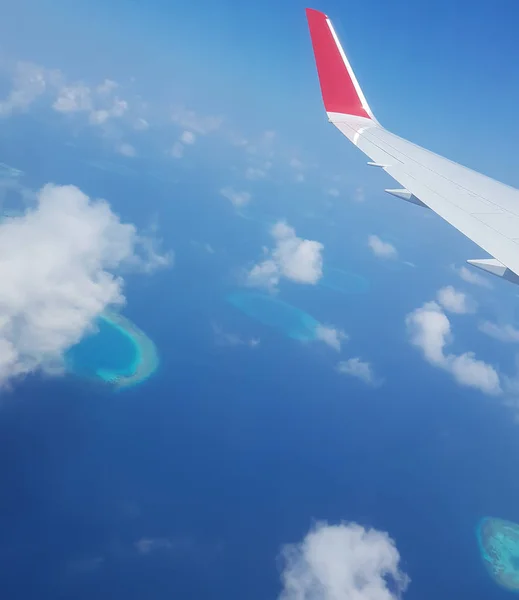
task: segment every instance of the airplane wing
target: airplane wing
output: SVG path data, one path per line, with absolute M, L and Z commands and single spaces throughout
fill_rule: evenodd
M 328 118 L 346 137 L 371 159 L 369 165 L 383 169 L 403 187 L 385 190 L 390 194 L 412 203 L 431 209 L 488 253 L 492 258 L 468 260 L 471 265 L 519 284 L 519 190 L 503 184 L 418 146 L 386 130 L 375 118 L 366 100 L 330 21 L 324 13 L 311 9 L 306 10 L 322 95 Z

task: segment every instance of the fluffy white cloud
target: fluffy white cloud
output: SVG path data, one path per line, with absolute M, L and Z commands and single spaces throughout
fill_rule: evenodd
M 499 376 L 493 366 L 475 358 L 474 353 L 470 352 L 459 355 L 445 353 L 445 347 L 452 339 L 450 321 L 436 302 L 429 302 L 406 316 L 406 323 L 411 343 L 422 350 L 425 358 L 429 363 L 451 373 L 455 380 L 462 385 L 473 387 L 487 394 L 495 395 L 502 392 Z
M 340 353 L 341 347 L 341 343 L 348 340 L 348 337 L 345 332 L 336 328 L 330 326 L 318 325 L 316 332 L 316 338 L 321 341 L 328 345 Z
M 282 549 L 281 555 L 283 568 L 281 576 L 283 588 L 278 600 L 397 600 L 408 585 L 409 579 L 399 568 L 400 556 L 394 542 L 387 533 L 371 529 L 367 529 L 355 523 L 342 523 L 338 525 L 330 525 L 326 523 L 318 523 L 300 543 L 287 545 Z
M 381 383 L 374 373 L 370 362 L 362 361 L 358 356 L 341 362 L 337 365 L 337 369 L 340 373 L 354 377 L 371 386 L 376 386 Z
M 452 286 L 446 286 L 437 291 L 437 300 L 443 307 L 447 311 L 459 314 L 464 314 L 474 312 L 475 308 L 474 302 L 465 294 L 457 290 Z
M 113 118 L 121 118 L 128 110 L 128 102 L 117 97 L 112 97 L 112 92 L 118 87 L 117 83 L 111 80 L 105 80 L 105 82 L 96 88 L 92 88 L 82 83 L 77 83 L 70 85 L 64 84 L 59 88 L 57 97 L 52 105 L 55 111 L 62 113 L 87 113 L 90 124 L 99 126 L 104 124 Z
M 298 283 L 309 284 L 316 284 L 322 276 L 322 267 L 323 263 L 322 254 L 323 246 L 319 241 L 307 240 L 297 237 L 295 230 L 282 221 L 278 221 L 271 229 L 271 234 L 275 241 L 275 246 L 273 250 L 267 252 L 267 258 L 253 267 L 248 275 L 248 284 L 253 286 L 266 287 L 272 289 L 276 287 L 282 277 Z
M 396 249 L 391 243 L 385 242 L 375 235 L 370 235 L 368 238 L 368 245 L 374 254 L 379 257 L 383 258 L 392 259 L 396 258 L 398 254 Z
M 133 225 L 121 223 L 104 200 L 92 201 L 75 186 L 56 186 L 48 183 L 37 195 L 37 205 L 22 216 L 8 219 L 0 223 L 0 308 L 0 384 L 10 379 L 39 369 L 57 371 L 60 367 L 64 351 L 77 342 L 88 332 L 97 316 L 109 305 L 119 305 L 124 302 L 123 281 L 116 273 L 125 264 L 146 266 L 148 260 L 138 255 L 139 237 Z
M 481 287 L 492 288 L 492 285 L 488 279 L 481 275 L 476 272 L 475 269 L 470 269 L 465 266 L 461 266 L 460 268 L 456 268 L 453 264 L 452 268 L 459 276 L 464 281 Z
M 488 321 L 484 321 L 479 326 L 480 331 L 502 342 L 513 343 L 519 343 L 519 330 L 510 324 L 500 325 Z
M 121 143 L 117 145 L 116 149 L 118 153 L 124 156 L 129 157 L 134 157 L 136 156 L 136 152 L 135 147 L 128 143 Z
M 327 194 L 333 197 L 339 197 L 340 195 L 340 193 L 338 189 L 336 188 L 330 188 L 327 190 Z
M 225 198 L 229 200 L 234 206 L 239 207 L 243 206 L 249 203 L 252 197 L 250 193 L 246 191 L 238 191 L 231 187 L 225 187 L 220 190 L 220 194 Z

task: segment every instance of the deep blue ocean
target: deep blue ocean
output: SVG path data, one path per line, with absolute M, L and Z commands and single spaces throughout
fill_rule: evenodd
M 31 376 L 3 397 L 0 415 L 0 587 L 3 599 L 166 599 L 263 600 L 276 598 L 280 591 L 278 555 L 282 544 L 300 541 L 315 520 L 353 521 L 388 532 L 395 540 L 411 583 L 405 597 L 409 600 L 499 599 L 511 595 L 491 581 L 480 559 L 475 531 L 479 518 L 488 515 L 519 522 L 518 429 L 511 412 L 494 400 L 454 385 L 447 375 L 432 369 L 405 340 L 404 315 L 427 299 L 445 275 L 426 263 L 425 271 L 373 266 L 352 251 L 360 222 L 347 222 L 339 231 L 303 218 L 301 206 L 289 206 L 277 197 L 264 210 L 265 218 L 286 216 L 302 235 L 326 236 L 326 264 L 366 277 L 370 286 L 349 294 L 322 286 L 310 287 L 282 284 L 278 297 L 324 322 L 342 327 L 351 337 L 342 354 L 367 356 L 386 382 L 374 390 L 334 372 L 340 356 L 323 344 L 296 341 L 238 311 L 225 297 L 239 289 L 237 272 L 257 258 L 269 235 L 262 218 L 244 219 L 218 195 L 218 171 L 198 179 L 169 167 L 162 180 L 150 178 L 145 160 L 136 163 L 137 174 L 124 176 L 88 166 L 89 156 L 56 145 L 55 152 L 25 154 L 14 144 L 2 144 L 2 160 L 26 172 L 28 186 L 45 182 L 74 183 L 90 195 L 106 197 L 122 218 L 146 226 L 154 211 L 164 243 L 175 250 L 175 267 L 149 276 L 127 274 L 125 314 L 157 344 L 161 363 L 156 375 L 142 385 L 114 394 L 107 388 L 69 376 L 58 379 Z M 261 338 L 256 348 L 215 344 L 213 324 L 239 336 Z M 330 216 L 340 224 L 341 207 Z M 311 190 L 301 204 L 311 205 Z

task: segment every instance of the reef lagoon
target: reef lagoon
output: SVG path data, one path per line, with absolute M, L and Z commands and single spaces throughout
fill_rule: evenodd
M 323 271 L 323 275 L 318 284 L 322 286 L 344 294 L 356 294 L 368 292 L 370 286 L 369 281 L 365 278 L 357 274 L 345 271 L 338 268 L 330 267 L 325 267 Z
M 65 357 L 66 369 L 71 373 L 84 378 L 101 381 L 120 389 L 134 386 L 148 379 L 158 368 L 159 361 L 156 346 L 150 338 L 131 321 L 119 313 L 113 312 L 105 312 L 98 318 L 95 331 L 88 335 L 79 343 L 68 350 Z
M 488 572 L 496 583 L 509 590 L 519 592 L 519 524 L 498 518 L 484 517 L 478 524 L 476 532 L 481 555 Z
M 303 341 L 311 341 L 317 339 L 317 331 L 320 323 L 309 314 L 287 303 L 269 295 L 246 291 L 232 293 L 227 297 L 227 301 L 247 315 L 266 325 L 276 328 L 291 338 Z

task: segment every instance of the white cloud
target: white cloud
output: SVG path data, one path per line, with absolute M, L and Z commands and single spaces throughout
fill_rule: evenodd
M 466 314 L 475 311 L 474 303 L 467 295 L 462 292 L 458 291 L 452 286 L 446 286 L 437 291 L 437 300 L 442 305 L 445 310 L 458 314 Z
M 322 254 L 323 246 L 319 241 L 307 240 L 297 237 L 294 229 L 281 220 L 271 228 L 271 234 L 275 241 L 275 246 L 273 250 L 267 251 L 268 257 L 263 261 L 254 266 L 248 275 L 248 284 L 253 286 L 266 287 L 274 290 L 282 276 L 297 283 L 310 284 L 316 284 L 322 276 L 322 267 L 323 263 Z
M 88 108 L 84 110 L 90 110 L 89 115 L 89 122 L 94 125 L 101 125 L 107 122 L 111 118 L 120 118 L 125 114 L 128 108 L 128 104 L 126 101 L 115 98 L 111 107 L 107 108 L 92 110 Z
M 136 156 L 136 152 L 135 147 L 128 143 L 121 143 L 117 145 L 116 149 L 118 153 L 124 156 L 129 157 L 134 157 Z
M 238 191 L 231 187 L 225 187 L 220 190 L 220 194 L 225 198 L 229 200 L 234 206 L 239 207 L 243 206 L 249 203 L 251 199 L 251 194 L 246 191 Z
M 458 274 L 460 278 L 467 282 L 481 287 L 492 288 L 492 284 L 486 278 L 479 274 L 473 269 L 470 269 L 465 266 L 461 266 L 460 268 L 456 268 L 453 264 L 452 269 Z
M 480 331 L 502 342 L 511 343 L 519 343 L 519 330 L 510 324 L 500 325 L 488 321 L 484 321 L 479 326 Z
M 0 117 L 8 117 L 14 112 L 27 110 L 34 101 L 46 91 L 49 85 L 58 85 L 62 77 L 60 71 L 50 71 L 31 63 L 20 62 L 16 64 L 13 80 L 13 86 L 6 99 L 0 102 Z
M 115 98 L 112 106 L 110 110 L 110 115 L 117 118 L 121 117 L 125 114 L 128 109 L 128 103 L 124 100 L 118 99 L 120 98 Z
M 202 115 L 197 114 L 195 111 L 180 107 L 175 110 L 172 115 L 172 121 L 184 129 L 192 131 L 201 135 L 205 135 L 215 131 L 221 127 L 223 120 L 221 117 Z
M 476 388 L 485 393 L 494 395 L 502 392 L 498 374 L 493 366 L 475 358 L 474 353 L 470 352 L 459 355 L 445 353 L 445 348 L 452 340 L 450 321 L 436 302 L 430 302 L 415 310 L 406 317 L 406 324 L 411 343 L 422 350 L 425 358 L 429 363 L 451 373 L 456 381 L 462 385 Z
M 226 347 L 234 347 L 245 346 L 251 348 L 257 348 L 260 344 L 260 338 L 245 338 L 237 334 L 227 332 L 220 326 L 213 323 L 212 327 L 215 338 L 216 345 Z
M 340 193 L 338 189 L 336 188 L 330 188 L 327 190 L 327 194 L 333 197 L 339 197 L 340 195 Z
M 92 104 L 91 91 L 89 87 L 81 83 L 62 87 L 52 107 L 58 112 L 69 113 L 84 111 L 90 111 L 92 108 Z
M 368 245 L 375 255 L 382 258 L 392 259 L 396 258 L 398 254 L 396 249 L 391 243 L 385 242 L 375 235 L 370 235 L 368 239 Z
M 360 203 L 365 201 L 365 193 L 364 188 L 359 186 L 355 188 L 353 196 L 353 200 Z
M 248 286 L 257 287 L 264 287 L 273 291 L 277 286 L 280 280 L 281 276 L 280 270 L 278 265 L 273 259 L 267 259 L 256 265 L 248 272 L 247 279 Z
M 41 189 L 37 196 L 37 205 L 22 216 L 9 219 L 0 223 L 0 304 L 2 308 L 0 320 L 0 383 L 4 383 L 14 377 L 41 369 L 55 372 L 61 367 L 63 352 L 78 341 L 88 332 L 96 318 L 107 306 L 123 304 L 123 281 L 116 273 L 121 266 L 147 262 L 145 258 L 138 256 L 139 237 L 133 225 L 121 223 L 104 200 L 93 201 L 76 187 L 48 184 Z
M 170 151 L 170 154 L 173 158 L 180 159 L 184 156 L 184 150 L 185 146 L 180 142 L 176 141 L 173 145 Z
M 347 341 L 348 337 L 345 332 L 336 328 L 330 326 L 318 325 L 316 332 L 316 338 L 321 341 L 322 341 L 334 349 L 339 352 L 341 349 L 341 344 L 343 341 Z
M 341 362 L 337 365 L 337 369 L 341 374 L 345 374 L 359 379 L 369 385 L 375 386 L 380 384 L 380 382 L 374 373 L 370 362 L 362 361 L 358 356 Z
M 118 83 L 114 81 L 109 79 L 105 79 L 103 83 L 97 86 L 96 90 L 99 94 L 103 95 L 110 94 L 114 91 L 119 87 Z
M 245 172 L 245 177 L 248 179 L 253 180 L 257 180 L 265 178 L 267 174 L 265 170 L 255 167 L 247 167 L 246 171 Z
M 147 130 L 149 128 L 149 124 L 147 120 L 143 118 L 137 118 L 134 124 L 134 129 L 141 131 Z
M 94 125 L 100 125 L 105 123 L 110 117 L 109 111 L 102 109 L 98 110 L 95 110 L 90 113 L 89 118 L 90 123 Z
M 394 542 L 387 533 L 371 529 L 367 529 L 355 523 L 342 523 L 338 525 L 330 525 L 326 523 L 317 523 L 301 542 L 284 546 L 281 554 L 283 570 L 281 576 L 283 588 L 278 600 L 397 600 L 408 585 L 409 579 L 399 568 L 400 556 Z
M 182 133 L 180 137 L 180 141 L 185 144 L 191 145 L 195 143 L 196 139 L 196 137 L 194 133 L 186 130 Z

